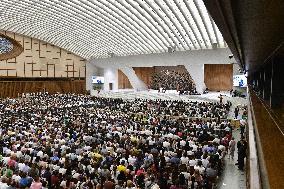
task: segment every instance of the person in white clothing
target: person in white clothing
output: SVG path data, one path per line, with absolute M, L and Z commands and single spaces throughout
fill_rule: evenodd
M 188 165 L 189 163 L 189 158 L 187 157 L 187 153 L 184 153 L 180 160 L 181 160 L 181 164 L 183 164 Z
M 232 137 L 231 141 L 229 143 L 229 157 L 227 158 L 232 158 L 230 159 L 234 160 L 234 155 L 235 151 L 236 141 L 235 142 L 234 137 Z

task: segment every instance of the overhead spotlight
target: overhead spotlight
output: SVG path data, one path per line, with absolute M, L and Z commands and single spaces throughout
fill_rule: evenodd
M 229 59 L 232 59 L 234 57 L 233 54 L 230 54 L 229 57 Z

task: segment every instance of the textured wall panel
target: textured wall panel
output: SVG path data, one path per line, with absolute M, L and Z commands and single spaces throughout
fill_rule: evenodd
M 1 31 L 0 30 L 0 34 L 7 36 L 13 39 L 19 43 L 22 47 L 23 51 L 20 55 L 15 58 L 0 61 L 0 76 L 7 76 L 30 77 L 85 77 L 85 67 L 86 61 L 82 58 L 55 46 L 39 40 L 9 32 Z

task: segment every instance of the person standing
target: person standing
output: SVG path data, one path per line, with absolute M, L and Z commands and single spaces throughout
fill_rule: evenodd
M 231 141 L 229 143 L 229 158 L 232 158 L 230 159 L 234 160 L 234 154 L 235 150 L 236 142 L 234 139 L 234 137 L 232 137 Z
M 243 171 L 244 169 L 244 159 L 246 156 L 246 147 L 247 147 L 246 143 L 243 138 L 238 142 L 237 148 L 238 146 L 238 168 Z
M 240 132 L 241 136 L 243 136 L 245 131 L 245 123 L 242 123 L 241 121 L 240 126 Z
M 237 119 L 239 114 L 239 110 L 238 106 L 236 106 L 234 111 L 235 115 L 235 119 Z
M 220 100 L 220 104 L 224 103 L 223 102 L 223 98 L 221 93 L 219 97 L 218 97 Z

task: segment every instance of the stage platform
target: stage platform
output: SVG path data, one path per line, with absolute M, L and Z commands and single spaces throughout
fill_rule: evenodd
M 95 96 L 109 98 L 116 98 L 129 99 L 129 100 L 137 98 L 146 99 L 157 100 L 155 99 L 168 100 L 180 100 L 184 101 L 211 102 L 219 102 L 220 98 L 219 100 L 220 93 L 223 97 L 223 103 L 227 103 L 225 102 L 229 101 L 232 103 L 232 106 L 228 116 L 229 119 L 234 119 L 234 111 L 233 111 L 236 106 L 242 106 L 247 105 L 247 100 L 246 98 L 238 97 L 232 97 L 228 91 L 214 92 L 210 92 L 206 94 L 196 95 L 179 95 L 177 91 L 175 90 L 169 90 L 164 93 L 159 93 L 158 90 L 136 91 L 132 89 L 121 89 L 123 90 L 111 91 L 101 91 L 98 95 L 97 91 L 92 91 L 92 96 Z
M 124 90 L 110 91 L 101 91 L 98 95 L 97 91 L 92 91 L 92 95 L 101 97 L 110 98 L 134 99 L 137 98 L 145 99 L 149 99 L 156 100 L 154 99 L 171 100 L 194 101 L 199 101 L 197 102 L 206 101 L 211 101 L 215 102 L 219 101 L 219 99 L 220 93 L 223 97 L 223 102 L 229 101 L 233 103 L 233 107 L 240 105 L 245 105 L 247 104 L 247 100 L 246 98 L 236 97 L 232 97 L 228 91 L 214 92 L 210 92 L 206 94 L 196 95 L 179 95 L 177 91 L 175 90 L 169 90 L 164 93 L 159 93 L 158 90 L 136 91 L 132 89 L 122 89 Z

